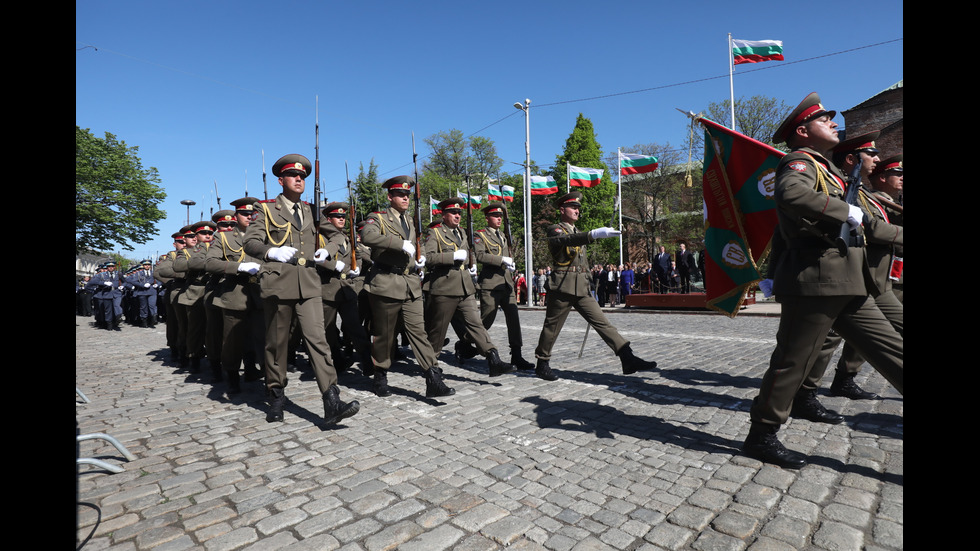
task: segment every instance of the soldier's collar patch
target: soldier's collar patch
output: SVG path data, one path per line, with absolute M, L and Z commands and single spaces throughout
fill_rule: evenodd
M 799 172 L 807 172 L 807 163 L 803 161 L 796 161 L 788 164 L 788 167 Z

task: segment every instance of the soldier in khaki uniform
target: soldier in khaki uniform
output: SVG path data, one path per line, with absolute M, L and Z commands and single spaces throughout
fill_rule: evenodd
M 888 158 L 877 164 L 869 179 L 872 188 L 875 196 L 884 207 L 891 223 L 904 227 L 903 200 L 903 153 Z M 903 274 L 904 248 L 900 246 L 895 249 L 892 268 L 889 278 L 892 283 L 892 289 L 896 297 L 900 302 L 904 302 L 904 278 Z
M 326 251 L 317 249 L 317 233 L 311 208 L 300 199 L 305 187 L 305 180 L 312 168 L 309 159 L 300 154 L 289 154 L 277 160 L 272 170 L 282 187 L 282 192 L 274 199 L 258 203 L 258 216 L 246 229 L 244 241 L 245 254 L 263 261 L 259 281 L 266 326 L 265 370 L 270 406 L 266 418 L 268 422 L 282 421 L 285 402 L 284 389 L 287 383 L 288 347 L 291 323 L 295 315 L 304 339 L 323 402 L 325 424 L 332 424 L 359 412 L 359 402 L 341 402 L 336 372 L 332 364 L 325 336 L 320 281 L 315 269 L 316 262 L 325 260 Z
M 496 345 L 492 342 L 481 320 L 475 298 L 476 289 L 473 278 L 476 273 L 476 265 L 469 265 L 470 243 L 460 226 L 462 211 L 467 202 L 459 197 L 444 200 L 438 204 L 444 217 L 440 226 L 430 228 L 427 233 L 424 248 L 427 269 L 422 290 L 429 294 L 425 310 L 426 325 L 429 342 L 434 350 L 440 350 L 453 317 L 458 320 L 458 328 L 466 340 L 476 346 L 477 350 L 487 358 L 489 376 L 497 376 L 514 371 L 512 366 L 501 361 Z
M 889 275 L 895 248 L 903 246 L 903 227 L 891 224 L 885 208 L 866 186 L 860 189 L 859 204 L 864 213 L 863 225 L 866 243 L 865 257 L 870 273 L 868 280 L 874 289 L 873 296 L 877 306 L 900 335 L 904 335 L 903 306 L 894 294 Z M 834 353 L 842 339 L 836 332 L 831 331 L 815 364 L 794 400 L 791 416 L 804 418 L 818 422 L 840 423 L 845 419 L 839 415 L 828 416 L 821 411 L 821 407 L 813 407 L 816 397 L 816 391 Z M 846 140 L 833 149 L 833 161 L 844 174 L 850 174 L 861 160 L 861 180 L 866 182 L 880 160 L 874 142 L 880 132 L 874 132 Z M 830 389 L 831 394 L 852 399 L 877 399 L 878 395 L 862 389 L 853 381 L 865 361 L 853 345 L 845 342 Z
M 426 380 L 426 397 L 453 395 L 455 390 L 445 386 L 435 352 L 430 344 L 425 331 L 423 296 L 418 270 L 426 264 L 417 246 L 418 232 L 408 213 L 410 197 L 415 181 L 409 175 L 390 178 L 382 186 L 388 190 L 389 208 L 385 211 L 370 213 L 361 232 L 361 240 L 370 250 L 373 263 L 364 283 L 364 288 L 369 294 L 371 309 L 371 331 L 374 336 L 372 348 L 375 371 L 374 391 L 379 396 L 390 396 L 387 380 L 387 371 L 391 366 L 397 335 L 404 330 Z
M 371 364 L 371 343 L 358 314 L 357 293 L 350 281 L 361 274 L 361 259 L 353 255 L 356 243 L 352 245 L 349 235 L 344 229 L 347 223 L 349 204 L 342 202 L 334 202 L 325 206 L 322 211 L 324 217 L 319 230 L 320 248 L 327 250 L 328 257 L 317 270 L 320 274 L 326 335 L 335 363 L 342 352 L 337 327 L 337 317 L 340 316 L 344 337 L 350 339 L 354 348 L 359 354 L 363 363 L 362 371 L 374 373 Z M 358 263 L 354 269 L 352 259 Z
M 178 291 L 184 284 L 184 274 L 173 270 L 173 262 L 178 254 L 182 254 L 185 244 L 183 232 L 179 231 L 172 234 L 174 249 L 163 256 L 154 271 L 154 277 L 166 286 L 163 301 L 165 311 L 166 327 L 166 338 L 171 362 L 178 366 L 182 357 L 179 322 L 175 304 Z
M 589 280 L 590 275 L 585 246 L 597 239 L 618 236 L 620 232 L 612 228 L 603 227 L 586 232 L 579 232 L 574 224 L 578 221 L 582 194 L 576 191 L 560 197 L 556 202 L 560 215 L 560 223 L 547 227 L 548 244 L 555 266 L 547 280 L 546 316 L 535 352 L 537 363 L 535 370 L 537 377 L 547 380 L 558 379 L 550 367 L 551 351 L 569 313 L 573 308 L 581 315 L 620 358 L 624 375 L 656 369 L 656 362 L 643 360 L 635 356 L 630 345 L 608 320 L 591 294 Z
M 230 203 L 235 208 L 230 219 L 223 219 L 218 222 L 219 227 L 234 224 L 225 231 L 219 231 L 206 257 L 205 268 L 216 280 L 213 302 L 222 315 L 221 356 L 221 365 L 227 376 L 229 394 L 239 394 L 242 389 L 239 368 L 245 360 L 245 381 L 259 380 L 260 374 L 255 365 L 256 360 L 261 358 L 264 340 L 264 328 L 257 274 L 261 267 L 260 260 L 245 254 L 243 243 L 245 233 L 255 211 L 254 206 L 258 199 L 246 196 Z
M 206 288 L 209 276 L 204 267 L 206 253 L 216 225 L 209 221 L 201 221 L 188 226 L 193 236 L 185 232 L 185 247 L 182 255 L 178 255 L 174 262 L 174 270 L 185 273 L 185 286 L 177 297 L 178 315 L 185 323 L 183 331 L 185 346 L 185 357 L 189 360 L 191 373 L 200 372 L 200 362 L 205 354 L 205 342 L 207 331 L 207 319 L 205 301 Z
M 785 449 L 775 434 L 789 416 L 794 399 L 813 366 L 831 327 L 855 346 L 859 352 L 901 392 L 903 351 L 902 338 L 877 307 L 869 294 L 874 292 L 864 275 L 867 269 L 864 247 L 858 239 L 849 237 L 842 255 L 836 242 L 844 223 L 860 236 L 864 215 L 860 207 L 845 202 L 845 176 L 824 155 L 840 142 L 833 118 L 836 112 L 824 110 L 816 93 L 812 93 L 792 111 L 773 136 L 773 143 L 786 142 L 793 151 L 782 158 L 777 169 L 774 193 L 780 232 L 786 248 L 779 256 L 773 272 L 773 290 L 782 308 L 775 349 L 750 412 L 751 428 L 742 449 L 747 456 L 788 468 L 799 468 L 807 463 L 804 455 Z
M 481 266 L 478 277 L 481 317 L 484 326 L 488 331 L 495 320 L 498 309 L 503 311 L 508 333 L 508 341 L 511 352 L 510 364 L 521 370 L 533 370 L 535 365 L 523 358 L 522 351 L 523 341 L 517 303 L 513 274 L 516 270 L 513 253 L 505 234 L 506 228 L 502 231 L 505 205 L 501 202 L 492 202 L 482 209 L 487 221 L 487 227 L 479 230 L 474 239 L 474 248 L 477 261 Z

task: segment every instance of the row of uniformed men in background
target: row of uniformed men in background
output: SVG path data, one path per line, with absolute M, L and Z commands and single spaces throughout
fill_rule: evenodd
M 86 316 L 94 316 L 96 327 L 109 330 L 118 330 L 123 320 L 140 327 L 151 328 L 156 326 L 158 317 L 157 302 L 163 286 L 154 278 L 151 260 L 147 259 L 123 273 L 118 272 L 115 261 L 107 261 L 98 266 L 95 275 L 81 279 L 76 286 L 76 314 Z
M 358 401 L 343 402 L 337 385 L 337 370 L 351 365 L 344 350 L 345 341 L 359 354 L 362 372 L 373 379 L 373 390 L 379 397 L 389 395 L 388 372 L 397 353 L 397 336 L 407 340 L 424 377 L 427 397 L 451 396 L 455 390 L 446 385 L 437 357 L 451 325 L 458 336 L 455 358 L 461 363 L 478 354 L 485 356 L 490 377 L 526 369 L 549 381 L 558 378 L 549 367 L 550 349 L 570 308 L 578 302 L 565 302 L 548 319 L 554 319 L 536 350 L 537 366 L 522 357 L 523 345 L 512 274 L 516 267 L 510 246 L 501 230 L 504 207 L 501 202 L 483 208 L 488 227 L 476 233 L 473 244 L 459 228 L 465 201 L 454 197 L 441 202 L 442 224 L 431 224 L 422 240 L 408 211 L 415 181 L 409 176 L 397 176 L 382 184 L 388 194 L 389 208 L 372 213 L 360 225 L 358 234 L 350 233 L 347 203 L 331 203 L 322 209 L 322 219 L 317 228 L 311 207 L 300 199 L 312 164 L 302 154 L 285 155 L 272 166 L 283 192 L 264 202 L 247 196 L 233 201 L 231 211 L 218 211 L 210 220 L 189 225 L 173 235 L 175 250 L 165 255 L 154 271 L 158 281 L 167 282 L 166 308 L 168 345 L 179 366 L 197 372 L 205 355 L 216 379 L 227 379 L 230 393 L 241 392 L 240 372 L 253 381 L 264 376 L 269 404 L 266 420 L 282 421 L 289 361 L 301 338 L 323 398 L 325 423 L 334 424 L 357 413 Z M 628 344 L 602 319 L 600 334 L 622 359 L 624 374 L 656 367 L 633 356 Z M 504 311 L 511 362 L 505 362 L 487 332 L 499 309 Z M 583 244 L 608 235 L 585 234 L 574 246 L 558 248 L 583 252 Z M 568 194 L 566 204 L 574 202 L 576 212 L 580 195 Z M 564 273 L 585 272 L 567 264 Z

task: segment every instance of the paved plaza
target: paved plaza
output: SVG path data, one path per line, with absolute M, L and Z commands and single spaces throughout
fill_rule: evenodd
M 379 399 L 356 365 L 339 378 L 344 400 L 359 399 L 361 412 L 332 428 L 317 426 L 324 413 L 316 384 L 303 361 L 286 387 L 285 423 L 266 423 L 263 383 L 245 383 L 245 392 L 229 399 L 224 382 L 211 384 L 206 361 L 201 375 L 178 372 L 168 355 L 163 324 L 149 330 L 124 325 L 120 331 L 97 330 L 88 318 L 76 317 L 76 387 L 89 401 L 76 394 L 77 431 L 111 435 L 135 457 L 128 461 L 106 439 L 80 441 L 79 454 L 124 469 L 116 474 L 90 464 L 78 465 L 77 537 L 84 550 L 419 550 L 538 550 L 561 551 L 624 550 L 891 550 L 903 548 L 903 398 L 866 364 L 856 382 L 883 399 L 854 402 L 829 395 L 832 367 L 819 394 L 822 404 L 845 415 L 845 424 L 829 425 L 791 419 L 778 434 L 785 446 L 808 455 L 811 464 L 797 471 L 778 468 L 741 455 L 740 448 L 749 428 L 749 408 L 774 347 L 778 317 L 749 310 L 733 320 L 719 314 L 650 312 L 619 309 L 605 311 L 642 358 L 658 361 L 661 371 L 624 376 L 614 353 L 590 330 L 573 311 L 555 346 L 552 366 L 560 379 L 549 383 L 524 372 L 489 378 L 485 360 L 478 356 L 457 367 L 448 345 L 440 357 L 454 396 L 427 400 L 424 381 L 412 358 L 394 365 L 388 378 L 394 395 Z M 531 360 L 544 315 L 543 309 L 523 309 L 524 354 Z M 490 333 L 505 360 L 510 357 L 501 314 Z

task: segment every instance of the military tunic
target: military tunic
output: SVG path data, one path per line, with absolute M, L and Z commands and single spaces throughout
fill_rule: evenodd
M 328 258 L 317 270 L 320 275 L 326 335 L 331 350 L 340 350 L 340 344 L 337 334 L 337 315 L 341 317 L 341 327 L 345 336 L 351 339 L 355 349 L 365 360 L 371 356 L 370 341 L 358 314 L 358 296 L 347 274 L 352 265 L 352 249 L 347 232 L 339 229 L 329 223 L 322 223 L 320 230 L 320 247 L 327 250 Z M 338 261 L 344 263 L 341 272 L 337 272 Z M 361 258 L 358 256 L 358 268 L 361 269 Z
M 548 227 L 548 245 L 555 267 L 546 281 L 546 316 L 535 352 L 536 359 L 548 361 L 551 357 L 551 352 L 566 319 L 573 307 L 593 327 L 607 345 L 618 354 L 628 343 L 608 320 L 591 294 L 589 281 L 590 271 L 587 262 L 585 246 L 594 241 L 589 232 L 580 232 L 571 224 L 564 222 Z
M 296 203 L 301 211 L 302 226 L 296 219 L 287 199 L 280 193 L 274 200 L 260 201 L 256 219 L 250 223 L 244 238 L 244 251 L 248 255 L 262 260 L 262 267 L 258 274 L 266 328 L 265 368 L 267 389 L 282 389 L 287 385 L 288 348 L 291 323 L 295 314 L 299 321 L 298 325 L 308 348 L 310 359 L 320 392 L 324 393 L 338 380 L 325 338 L 320 281 L 315 269 L 314 257 L 317 243 L 317 234 L 310 206 L 302 201 Z M 267 254 L 273 247 L 288 247 L 298 249 L 289 262 L 281 262 L 268 258 Z
M 516 298 L 514 281 L 509 271 L 502 261 L 504 257 L 514 258 L 513 252 L 508 245 L 506 239 L 496 228 L 486 228 L 478 231 L 475 239 L 474 248 L 477 261 L 481 266 L 478 276 L 482 323 L 488 331 L 495 319 L 498 309 L 503 310 L 508 334 L 508 342 L 512 352 L 519 353 L 523 343 Z
M 372 356 L 376 368 L 387 369 L 391 366 L 395 340 L 401 329 L 405 331 L 418 363 L 424 371 L 436 364 L 436 355 L 426 335 L 424 318 L 423 297 L 420 279 L 415 269 L 415 259 L 406 254 L 402 247 L 404 240 L 415 244 L 417 233 L 414 224 L 409 221 L 407 213 L 399 216 L 395 209 L 369 214 L 361 231 L 361 239 L 364 245 L 370 248 L 372 265 L 364 281 L 364 288 L 369 295 L 371 310 L 371 332 L 374 337 Z
M 469 241 L 462 229 L 440 226 L 429 229 L 425 241 L 426 273 L 422 290 L 428 294 L 426 309 L 426 324 L 429 341 L 434 350 L 441 349 L 451 321 L 456 317 L 458 328 L 467 341 L 475 345 L 481 354 L 487 355 L 490 350 L 498 348 L 490 340 L 486 329 L 481 321 L 475 296 L 476 288 L 466 260 L 454 260 L 455 251 L 467 251 L 467 260 L 470 252 Z

